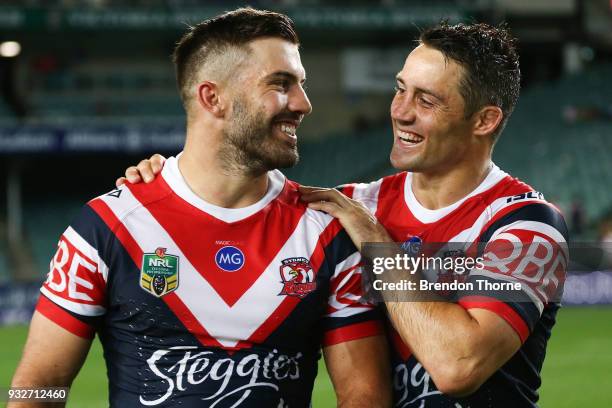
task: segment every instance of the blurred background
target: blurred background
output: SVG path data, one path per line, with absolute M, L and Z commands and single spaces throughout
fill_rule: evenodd
M 507 23 L 519 41 L 523 79 L 520 101 L 493 154 L 497 165 L 535 187 L 564 212 L 575 242 L 612 242 L 612 0 L 357 0 L 347 1 L 299 0 L 260 0 L 247 5 L 285 12 L 295 20 L 302 44 L 302 60 L 308 74 L 308 93 L 314 109 L 299 131 L 301 162 L 285 174 L 305 184 L 332 186 L 353 181 L 371 181 L 393 172 L 387 160 L 392 140 L 389 122 L 389 105 L 393 94 L 394 78 L 421 29 L 441 21 Z M 113 188 L 115 179 L 129 166 L 157 151 L 170 156 L 181 150 L 184 137 L 184 116 L 176 89 L 170 53 L 187 26 L 246 3 L 217 0 L 0 0 L 0 345 L 0 387 L 8 385 L 25 337 L 27 324 L 58 239 L 77 209 L 90 199 Z M 584 305 L 562 309 L 549 347 L 542 391 L 542 407 L 611 406 L 612 384 L 610 347 L 612 308 L 601 305 L 612 303 L 612 278 L 604 272 L 579 281 L 580 290 L 568 290 L 565 304 Z M 72 406 L 106 406 L 102 382 L 104 370 L 99 348 L 95 348 L 73 392 Z M 316 388 L 315 406 L 333 406 L 332 388 L 323 374 Z

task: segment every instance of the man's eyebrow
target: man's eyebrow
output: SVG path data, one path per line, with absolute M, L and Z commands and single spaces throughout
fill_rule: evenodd
M 275 80 L 280 79 L 288 80 L 302 83 L 306 81 L 306 80 L 305 76 L 301 81 L 298 81 L 298 77 L 294 74 L 288 71 L 278 71 L 270 74 L 263 78 L 267 82 Z
M 427 94 L 432 96 L 441 101 L 445 101 L 445 98 L 433 91 L 429 89 L 420 87 L 415 87 L 416 92 Z M 405 83 L 402 78 L 398 74 L 396 77 L 397 82 L 401 83 L 400 84 L 405 86 Z

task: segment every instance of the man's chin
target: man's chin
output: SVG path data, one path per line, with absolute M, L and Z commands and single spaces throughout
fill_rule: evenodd
M 262 161 L 264 164 L 267 170 L 281 169 L 285 169 L 293 167 L 299 162 L 299 155 L 296 149 L 291 149 L 290 151 L 283 149 L 283 151 L 277 151 L 271 150 L 267 152 L 265 156 L 261 157 Z
M 390 157 L 390 162 L 393 168 L 399 171 L 407 171 L 412 172 L 417 171 L 418 166 L 415 160 L 410 160 L 405 157 L 399 154 L 394 154 L 394 152 L 391 152 Z
M 289 157 L 281 158 L 276 157 L 272 164 L 273 166 L 274 167 L 269 170 L 278 169 L 286 169 L 294 167 L 299 161 L 299 157 L 297 154 L 294 156 Z

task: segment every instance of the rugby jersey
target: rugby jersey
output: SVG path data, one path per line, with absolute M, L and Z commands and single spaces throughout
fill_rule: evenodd
M 568 236 L 567 227 L 559 211 L 531 187 L 493 166 L 483 182 L 471 193 L 454 204 L 435 210 L 426 209 L 417 201 L 411 186 L 413 174 L 405 172 L 395 174 L 367 184 L 350 184 L 341 187 L 342 192 L 366 205 L 397 242 L 446 243 L 450 242 L 465 246 L 465 253 L 474 253 L 484 259 L 484 267 L 470 271 L 467 281 L 484 280 L 491 282 L 520 282 L 522 290 L 510 297 L 501 292 L 481 290 L 477 284 L 472 291 L 462 291 L 456 295 L 458 303 L 467 309 L 482 308 L 494 312 L 506 321 L 516 332 L 522 343 L 520 350 L 473 394 L 467 398 L 455 399 L 440 393 L 428 374 L 389 324 L 389 329 L 393 352 L 393 377 L 395 404 L 399 407 L 535 407 L 541 382 L 540 373 L 544 359 L 547 342 L 554 324 L 568 260 L 567 242 Z
M 124 185 L 89 202 L 62 235 L 36 310 L 76 335 L 90 339 L 96 331 L 102 343 L 108 372 L 110 405 L 118 407 L 154 406 L 211 407 L 308 407 L 321 347 L 382 333 L 375 309 L 361 299 L 361 257 L 338 222 L 328 215 L 309 209 L 299 200 L 298 185 L 286 179 L 279 171 L 268 172 L 269 186 L 266 195 L 253 205 L 238 209 L 225 209 L 206 202 L 192 192 L 180 173 L 177 158 L 168 159 L 160 176 L 151 184 Z

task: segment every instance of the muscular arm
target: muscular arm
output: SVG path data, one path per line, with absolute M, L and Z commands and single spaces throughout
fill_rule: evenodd
M 91 340 L 77 336 L 65 330 L 36 311 L 31 322 L 28 336 L 21 359 L 11 383 L 11 387 L 43 387 L 56 386 L 69 387 L 80 369 L 90 348 Z M 25 403 L 20 401 L 19 403 L 9 403 L 7 408 L 63 407 L 65 403 L 56 403 L 52 404 L 36 402 Z
M 390 318 L 396 330 L 431 376 L 437 387 L 441 392 L 455 396 L 464 396 L 474 392 L 520 348 L 521 342 L 516 332 L 504 319 L 485 309 L 466 309 L 456 303 L 414 301 L 415 302 L 395 302 L 391 299 L 385 299 Z M 362 204 L 343 195 L 336 190 L 301 187 L 302 199 L 309 203 L 309 208 L 324 211 L 338 219 L 358 248 L 362 242 L 394 242 L 386 230 Z
M 379 408 L 391 406 L 391 389 L 389 359 L 385 336 L 373 336 L 365 338 L 332 345 L 324 348 L 323 353 L 328 371 L 337 396 L 337 406 L 343 408 Z
M 435 302 L 386 302 L 387 308 L 391 321 L 405 343 L 409 345 L 416 358 L 428 372 L 441 392 L 458 397 L 468 395 L 474 392 L 520 348 L 521 342 L 517 334 L 507 322 L 492 312 L 482 309 L 465 309 L 461 306 L 453 303 Z

